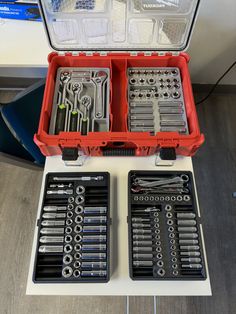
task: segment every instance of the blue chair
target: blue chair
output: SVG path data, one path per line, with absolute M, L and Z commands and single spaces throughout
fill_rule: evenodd
M 38 147 L 33 141 L 33 136 L 37 131 L 41 109 L 45 84 L 45 80 L 41 80 L 18 94 L 11 102 L 0 105 L 1 118 L 0 123 L 0 151 L 4 153 L 24 159 L 33 162 L 38 165 L 44 165 L 45 161 L 45 157 L 41 153 Z

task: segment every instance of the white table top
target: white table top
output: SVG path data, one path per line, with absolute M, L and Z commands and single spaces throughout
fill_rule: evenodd
M 48 172 L 77 172 L 108 171 L 111 176 L 111 216 L 112 220 L 111 233 L 111 277 L 109 283 L 48 284 L 37 284 L 33 283 L 32 278 L 37 236 L 37 227 L 35 231 L 26 293 L 33 295 L 130 295 L 156 295 L 161 296 L 182 295 L 186 296 L 193 295 L 211 295 L 211 288 L 207 264 L 206 260 L 207 279 L 203 281 L 134 281 L 129 278 L 128 255 L 128 235 L 127 212 L 127 176 L 129 171 L 134 169 L 145 170 L 182 170 L 193 171 L 192 165 L 192 161 L 190 157 L 179 157 L 173 167 L 161 167 L 161 169 L 155 166 L 155 157 L 98 157 L 88 158 L 82 167 L 65 166 L 60 156 L 48 157 L 46 161 L 37 217 L 38 218 L 40 214 L 45 176 Z
M 5 67 L 9 66 L 14 67 L 47 67 L 48 64 L 47 59 L 48 54 L 52 51 L 49 46 L 42 22 L 25 21 L 5 19 L 0 19 L 0 67 Z

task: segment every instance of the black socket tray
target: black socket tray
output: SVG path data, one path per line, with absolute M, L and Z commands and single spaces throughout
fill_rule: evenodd
M 34 269 L 33 277 L 33 281 L 37 283 L 49 283 L 108 282 L 110 275 L 110 269 L 109 265 L 110 261 L 109 253 L 110 247 L 110 175 L 106 172 L 82 172 L 70 173 L 48 173 L 45 180 L 45 188 L 40 217 L 37 223 L 38 229 L 38 235 Z
M 191 172 L 181 171 L 133 171 L 129 171 L 128 182 L 128 220 L 129 242 L 129 265 L 130 277 L 134 280 L 206 280 L 205 262 L 200 229 L 200 218 L 198 214 L 193 178 Z M 170 179 L 182 175 L 186 182 L 184 184 L 184 191 L 178 193 L 154 192 L 140 189 L 135 179 L 146 179 L 152 177 L 156 180 L 157 178 Z M 192 221 L 193 225 L 188 225 Z M 178 229 L 183 227 L 184 229 Z

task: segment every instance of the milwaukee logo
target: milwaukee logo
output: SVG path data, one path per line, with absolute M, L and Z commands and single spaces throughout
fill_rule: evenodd
M 8 11 L 11 10 L 7 7 L 0 7 L 0 10 L 3 11 Z

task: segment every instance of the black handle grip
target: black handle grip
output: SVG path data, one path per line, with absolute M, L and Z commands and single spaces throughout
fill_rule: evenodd
M 75 132 L 77 131 L 78 123 L 78 114 L 77 112 L 73 112 L 71 113 L 70 122 L 70 132 Z
M 81 135 L 87 135 L 87 131 L 88 119 L 84 119 L 82 120 L 81 131 Z
M 56 121 L 55 126 L 55 135 L 57 135 L 60 133 L 58 132 L 64 131 L 65 125 L 66 113 L 66 109 L 65 105 L 61 104 L 63 105 L 59 105 L 57 111 Z

